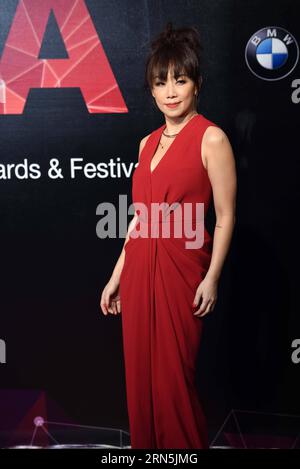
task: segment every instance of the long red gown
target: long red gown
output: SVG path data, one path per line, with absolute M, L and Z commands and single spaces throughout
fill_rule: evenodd
M 151 174 L 150 164 L 158 146 L 165 124 L 151 133 L 141 153 L 139 164 L 134 171 L 132 179 L 132 199 L 135 209 L 141 201 L 149 210 L 148 220 L 143 214 L 135 229 L 152 228 L 156 235 L 130 237 L 125 246 L 125 260 L 120 280 L 120 293 L 127 402 L 130 430 L 131 448 L 163 449 L 170 448 L 200 449 L 209 447 L 206 420 L 197 393 L 195 381 L 195 363 L 203 329 L 203 319 L 193 315 L 192 305 L 198 285 L 205 275 L 210 263 L 212 248 L 212 239 L 203 224 L 204 240 L 202 247 L 187 250 L 185 242 L 197 239 L 184 234 L 180 237 L 174 237 L 176 222 L 172 224 L 176 210 L 170 210 L 168 217 L 171 236 L 167 237 L 158 232 L 164 222 L 158 222 L 151 213 L 151 203 L 191 203 L 194 208 L 196 203 L 203 203 L 205 215 L 213 194 L 211 184 L 201 158 L 201 144 L 204 132 L 209 125 L 217 126 L 200 113 L 191 118 L 179 132 Z M 200 224 L 195 218 L 195 209 L 190 217 L 193 229 L 200 229 Z

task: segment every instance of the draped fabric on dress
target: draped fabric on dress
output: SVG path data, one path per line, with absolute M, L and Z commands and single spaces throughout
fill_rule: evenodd
M 204 277 L 210 264 L 212 249 L 212 239 L 201 220 L 196 219 L 196 203 L 204 204 L 204 217 L 212 198 L 212 190 L 209 178 L 201 158 L 201 144 L 204 133 L 208 126 L 217 126 L 200 113 L 190 119 L 177 135 L 162 158 L 151 173 L 150 164 L 158 146 L 165 124 L 151 133 L 141 153 L 139 164 L 134 171 L 132 181 L 132 200 L 136 209 L 141 202 L 148 208 L 148 219 L 141 215 L 135 229 L 152 229 L 156 235 L 131 237 L 125 246 L 125 260 L 120 280 L 121 309 L 127 402 L 132 448 L 208 448 L 208 440 L 206 419 L 196 390 L 195 377 L 196 358 L 203 331 L 203 320 L 193 315 L 192 305 L 198 285 Z M 203 225 L 204 239 L 201 247 L 186 249 L 186 242 L 195 239 L 186 236 L 182 227 L 182 237 L 174 236 L 176 226 L 183 225 L 186 221 L 190 222 L 193 229 L 200 230 Z M 169 210 L 164 220 L 158 220 L 150 213 L 153 202 L 168 204 Z M 170 237 L 162 236 L 162 227 L 168 221 Z M 182 209 L 181 222 L 175 221 L 176 209 Z M 183 208 L 188 202 L 193 212 L 186 214 Z

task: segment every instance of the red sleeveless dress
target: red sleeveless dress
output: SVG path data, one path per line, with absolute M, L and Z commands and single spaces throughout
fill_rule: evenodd
M 132 201 L 140 217 L 135 230 L 148 229 L 148 236 L 130 237 L 125 246 L 125 260 L 120 279 L 120 291 L 127 402 L 132 448 L 184 448 L 188 449 L 209 448 L 206 421 L 198 396 L 195 383 L 195 364 L 204 324 L 202 319 L 193 315 L 192 305 L 197 287 L 205 275 L 209 266 L 212 252 L 212 240 L 203 223 L 195 217 L 197 203 L 203 203 L 205 215 L 212 198 L 211 184 L 201 158 L 201 144 L 204 132 L 209 125 L 217 126 L 200 113 L 191 118 L 179 132 L 162 158 L 151 173 L 150 164 L 159 143 L 165 124 L 151 133 L 141 153 L 139 163 L 132 176 Z M 185 236 L 183 224 L 186 218 L 194 230 L 200 229 L 202 223 L 204 240 L 201 247 L 187 249 L 185 242 L 197 239 Z M 170 208 L 164 220 L 155 218 L 151 211 L 152 202 L 169 204 Z M 178 223 L 175 219 L 176 210 L 189 203 L 193 212 L 181 212 L 182 237 L 175 236 L 175 228 Z M 143 203 L 149 210 L 147 219 L 140 211 L 139 203 Z M 162 227 L 168 221 L 170 236 L 162 236 Z M 155 235 L 149 236 L 151 226 Z

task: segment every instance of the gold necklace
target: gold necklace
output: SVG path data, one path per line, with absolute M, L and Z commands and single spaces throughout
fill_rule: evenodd
M 180 131 L 175 134 L 165 134 L 163 130 L 162 134 L 165 136 L 169 138 L 173 138 L 177 135 L 179 134 L 182 129 Z M 198 113 L 194 113 L 185 125 L 187 125 L 188 122 L 196 115 L 198 115 Z M 159 143 L 159 145 L 160 145 L 163 150 L 165 146 L 166 145 L 162 145 L 161 141 L 161 137 Z

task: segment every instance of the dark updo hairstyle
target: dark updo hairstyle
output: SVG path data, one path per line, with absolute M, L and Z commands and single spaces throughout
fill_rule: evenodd
M 180 74 L 184 73 L 195 83 L 198 97 L 202 80 L 202 54 L 203 48 L 201 42 L 199 31 L 194 27 L 189 27 L 173 29 L 172 22 L 168 22 L 165 28 L 151 43 L 151 48 L 150 53 L 146 61 L 145 77 L 145 81 L 144 85 L 146 90 L 151 90 L 153 86 L 154 77 L 158 76 L 160 80 L 166 81 L 169 66 L 174 67 L 174 76 L 176 80 Z

